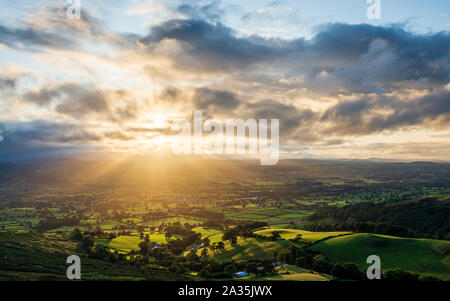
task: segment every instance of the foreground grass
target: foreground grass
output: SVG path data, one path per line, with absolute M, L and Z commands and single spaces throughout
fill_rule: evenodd
M 12 233 L 0 233 L 0 280 L 67 280 L 66 275 L 67 267 L 66 260 L 69 255 L 78 254 L 81 258 L 82 280 L 89 280 L 193 280 L 200 279 L 187 275 L 181 275 L 173 274 L 163 270 L 147 269 L 132 266 L 124 262 L 114 264 L 106 261 L 87 258 L 85 254 L 76 248 L 76 243 L 68 239 L 67 236 L 59 234 L 42 234 L 28 233 L 24 234 Z
M 248 279 L 251 280 L 261 281 L 264 280 L 287 281 L 328 281 L 333 279 L 333 277 L 327 275 L 323 275 L 303 268 L 291 265 L 284 265 L 275 269 L 278 274 L 279 275 L 249 277 Z

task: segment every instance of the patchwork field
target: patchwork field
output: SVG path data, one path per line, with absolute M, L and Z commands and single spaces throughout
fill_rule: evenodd
M 287 224 L 293 222 L 300 222 L 310 215 L 311 215 L 311 211 L 305 211 L 296 209 L 288 208 L 277 208 L 275 207 L 259 208 L 256 206 L 251 206 L 244 208 L 236 206 L 233 209 L 226 212 L 226 217 L 239 221 L 245 220 L 252 221 L 262 221 L 266 222 L 270 224 Z

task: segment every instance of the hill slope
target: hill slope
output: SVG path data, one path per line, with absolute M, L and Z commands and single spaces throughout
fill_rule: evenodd
M 450 242 L 437 240 L 425 239 L 402 238 L 390 236 L 363 233 L 331 238 L 320 242 L 310 247 L 312 250 L 320 252 L 334 262 L 343 263 L 353 262 L 358 265 L 361 270 L 365 270 L 369 266 L 366 262 L 367 257 L 371 255 L 376 255 L 380 256 L 382 269 L 402 269 L 410 272 L 428 275 L 445 280 L 450 280 Z
M 66 275 L 66 270 L 68 266 L 65 261 L 69 255 L 76 254 L 80 255 L 81 259 L 82 280 L 195 280 L 195 278 L 185 275 L 179 275 L 170 273 L 165 271 L 148 269 L 142 270 L 127 263 L 111 263 L 107 261 L 92 259 L 84 257 L 76 247 L 76 243 L 71 241 L 59 234 L 24 234 L 0 233 L 0 280 L 67 280 Z

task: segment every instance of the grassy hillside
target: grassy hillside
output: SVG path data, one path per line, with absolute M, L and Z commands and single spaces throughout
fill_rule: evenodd
M 382 269 L 402 269 L 411 272 L 427 275 L 446 280 L 450 280 L 450 242 L 444 241 L 425 239 L 402 238 L 390 236 L 370 234 L 353 234 L 329 239 L 320 242 L 310 247 L 312 250 L 321 252 L 332 261 L 340 263 L 354 262 L 363 270 L 368 267 L 366 260 L 369 255 L 376 255 L 380 256 L 381 260 Z
M 269 241 L 265 239 L 257 238 L 252 238 L 238 237 L 238 246 L 232 247 L 229 241 L 225 242 L 225 251 L 214 253 L 209 249 L 209 256 L 214 257 L 217 261 L 221 262 L 233 260 L 239 262 L 255 259 L 272 259 L 275 253 L 288 252 L 293 244 L 302 247 L 302 243 L 296 244 L 286 240 L 273 241 Z M 200 249 L 197 254 L 200 254 Z
M 137 251 L 139 250 L 139 243 L 143 241 L 137 233 L 134 235 L 123 235 L 113 239 L 98 239 L 97 242 L 106 246 L 110 248 L 111 250 L 116 251 L 123 253 L 127 253 L 132 250 Z M 165 235 L 161 233 L 150 233 L 150 241 L 153 242 L 163 243 L 167 243 Z M 173 239 L 179 238 L 179 236 L 174 234 Z M 144 232 L 144 234 L 148 234 L 148 232 Z
M 312 243 L 317 241 L 323 239 L 330 237 L 344 235 L 352 233 L 350 232 L 313 232 L 301 230 L 292 229 L 267 228 L 269 229 L 260 230 L 253 233 L 268 237 L 272 236 L 272 232 L 278 232 L 282 238 L 287 240 L 296 238 L 297 235 L 301 234 L 301 240 L 306 242 L 310 242 Z
M 179 275 L 160 270 L 147 269 L 143 270 L 137 267 L 132 266 L 127 263 L 111 263 L 104 261 L 87 258 L 76 247 L 76 243 L 71 241 L 65 236 L 58 234 L 24 234 L 0 233 L 0 280 L 66 280 L 66 273 L 67 267 L 66 260 L 69 255 L 76 254 L 80 255 L 81 259 L 81 263 L 82 279 L 87 280 L 190 280 L 199 279 L 184 275 Z

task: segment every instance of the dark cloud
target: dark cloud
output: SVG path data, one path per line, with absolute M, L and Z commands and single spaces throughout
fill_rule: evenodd
M 371 99 L 363 99 L 340 103 L 330 108 L 324 112 L 319 121 L 332 123 L 324 132 L 325 134 L 344 135 L 351 135 L 355 136 L 364 135 L 386 131 L 392 131 L 407 127 L 416 126 L 446 128 L 450 127 L 450 90 L 437 90 L 428 95 L 410 100 L 400 101 L 394 97 L 378 96 Z
M 2 139 L 0 139 L 0 156 L 1 160 L 7 160 L 28 159 L 66 154 L 72 151 L 80 150 L 90 143 L 99 141 L 103 138 L 78 126 L 80 125 L 63 123 L 56 123 L 40 120 L 29 122 L 22 122 L 6 123 L 0 124 L 0 131 Z
M 19 122 L 3 124 L 2 136 L 4 137 L 2 144 L 14 143 L 21 141 L 31 144 L 35 143 L 39 144 L 40 143 L 81 143 L 93 141 L 100 141 L 101 137 L 86 130 L 80 128 L 78 124 L 58 123 L 54 123 L 41 120 L 29 122 Z
M 161 93 L 158 98 L 162 101 L 173 102 L 178 102 L 182 93 L 183 92 L 179 89 L 175 87 L 169 86 L 170 87 L 166 87 Z
M 245 104 L 243 110 L 245 118 L 264 119 L 270 120 L 271 119 L 279 119 L 280 125 L 280 136 L 287 138 L 296 136 L 296 132 L 305 127 L 308 128 L 310 123 L 315 121 L 317 117 L 315 112 L 309 109 L 299 110 L 294 106 L 281 103 L 275 100 L 268 99 L 258 102 Z M 243 117 L 238 112 L 237 116 L 241 118 Z
M 28 102 L 36 104 L 40 106 L 45 106 L 52 105 L 56 112 L 70 116 L 79 119 L 93 114 L 105 116 L 108 120 L 113 121 L 129 120 L 135 118 L 139 108 L 135 105 L 133 101 L 123 101 L 131 98 L 128 92 L 121 90 L 101 90 L 96 88 L 91 85 L 85 85 L 69 82 L 52 85 L 46 85 L 37 90 L 27 92 L 23 95 L 23 99 Z M 125 104 L 112 109 L 112 103 L 118 104 L 119 100 Z
M 13 89 L 15 88 L 17 83 L 17 79 L 15 78 L 4 78 L 0 77 L 0 90 L 7 89 Z
M 237 95 L 231 92 L 222 90 L 215 90 L 207 88 L 199 88 L 198 90 L 197 88 L 193 97 L 193 102 L 196 109 L 210 112 L 210 113 L 214 112 L 223 113 L 236 108 L 241 104 L 241 100 L 239 99 Z
M 203 5 L 190 1 L 177 7 L 176 11 L 186 16 L 191 19 L 198 19 L 205 20 L 211 22 L 219 22 L 224 16 L 226 12 L 225 9 L 221 8 L 221 4 L 220 1 L 212 1 Z
M 111 131 L 113 132 L 108 132 L 104 134 L 105 137 L 110 139 L 124 141 L 129 141 L 134 139 L 134 138 L 126 134 L 121 131 Z
M 313 38 L 309 47 L 314 68 L 310 69 L 309 81 L 314 82 L 320 72 L 325 71 L 330 75 L 328 84 L 326 80 L 319 81 L 323 88 L 332 85 L 337 89 L 344 91 L 348 90 L 358 92 L 378 92 L 384 89 L 390 89 L 397 84 L 406 81 L 416 81 L 425 80 L 431 84 L 440 85 L 448 83 L 450 78 L 450 57 L 448 53 L 450 46 L 450 32 L 443 32 L 427 35 L 420 35 L 408 32 L 399 26 L 381 27 L 364 24 L 357 25 L 331 24 L 320 28 L 320 32 Z
M 26 28 L 11 28 L 1 25 L 0 26 L 0 42 L 10 47 L 15 48 L 19 48 L 37 46 L 44 46 L 50 48 L 72 48 L 76 45 L 75 41 L 67 37 L 64 37 L 57 34 L 33 29 L 28 27 Z
M 42 106 L 50 104 L 54 99 L 60 95 L 60 91 L 56 88 L 46 87 L 42 87 L 41 89 L 33 91 L 30 91 L 24 94 L 23 97 L 27 102 L 29 102 Z
M 104 94 L 100 91 L 91 87 L 84 87 L 77 84 L 66 84 L 58 87 L 58 91 L 63 95 L 61 102 L 56 107 L 56 111 L 74 117 L 78 118 L 88 114 L 99 113 L 110 114 L 110 107 Z
M 150 35 L 142 39 L 141 42 L 151 45 L 155 44 L 167 39 L 173 39 L 181 42 L 186 45 L 185 52 L 190 58 L 182 57 L 178 58 L 179 67 L 191 69 L 196 68 L 200 71 L 210 71 L 219 72 L 222 70 L 240 69 L 255 63 L 268 60 L 274 56 L 275 52 L 273 48 L 263 44 L 258 43 L 248 38 L 238 38 L 232 29 L 219 23 L 214 25 L 202 20 L 188 19 L 190 20 L 172 20 L 152 28 Z M 199 60 L 193 63 L 192 58 Z
M 448 53 L 450 46 L 450 33 L 446 32 L 424 35 L 411 33 L 398 26 L 383 27 L 364 24 L 357 25 L 337 24 L 327 24 L 318 28 L 318 32 L 309 42 L 302 38 L 293 40 L 267 39 L 255 36 L 245 37 L 238 37 L 233 30 L 219 23 L 214 24 L 201 20 L 192 19 L 188 20 L 172 20 L 152 28 L 150 35 L 141 40 L 152 48 L 153 45 L 167 39 L 174 39 L 186 45 L 184 50 L 188 57 L 181 55 L 175 58 L 179 68 L 187 68 L 193 71 L 234 71 L 244 73 L 254 70 L 248 66 L 260 67 L 262 72 L 268 66 L 296 76 L 304 76 L 305 80 L 303 87 L 328 93 L 343 92 L 381 92 L 408 81 L 423 81 L 433 85 L 443 85 L 450 81 L 450 57 Z
M 35 91 L 31 91 L 26 93 L 23 98 L 27 101 L 39 105 L 55 104 L 55 110 L 60 113 L 68 115 L 77 118 L 83 117 L 85 115 L 94 113 L 99 114 L 100 113 L 107 114 L 111 112 L 107 100 L 103 91 L 95 89 L 94 87 L 81 85 L 77 83 L 63 83 L 53 86 L 45 86 Z

